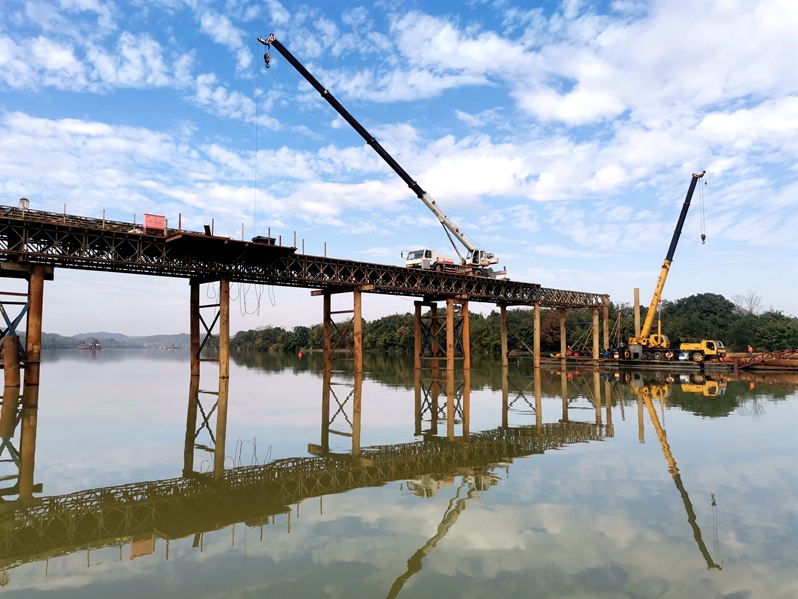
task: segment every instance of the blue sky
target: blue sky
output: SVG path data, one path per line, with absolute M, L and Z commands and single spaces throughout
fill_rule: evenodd
M 420 201 L 274 50 L 268 72 L 256 37 L 273 33 L 337 96 L 480 246 L 499 255 L 511 278 L 562 288 L 609 293 L 615 301 L 631 301 L 634 286 L 649 299 L 692 173 L 706 170 L 705 202 L 707 245 L 700 245 L 700 205 L 694 201 L 664 294 L 669 300 L 704 291 L 731 296 L 755 290 L 764 305 L 798 315 L 796 254 L 798 226 L 798 55 L 795 51 L 798 6 L 790 0 L 743 1 L 547 2 L 536 4 L 508 1 L 281 3 L 276 0 L 213 2 L 64 0 L 56 2 L 5 2 L 0 23 L 0 201 L 12 205 L 24 194 L 36 209 L 58 210 L 128 219 L 149 211 L 198 229 L 213 217 L 217 234 L 267 233 L 305 239 L 306 251 L 345 258 L 400 264 L 399 251 L 425 246 L 452 253 L 443 231 Z M 69 333 L 102 329 L 137 334 L 187 330 L 186 282 L 60 271 L 46 293 L 45 330 Z M 307 291 L 274 289 L 274 308 L 264 294 L 260 314 L 234 319 L 233 328 L 315 323 L 322 309 Z M 367 317 L 412 309 L 410 299 L 370 298 L 364 310 Z

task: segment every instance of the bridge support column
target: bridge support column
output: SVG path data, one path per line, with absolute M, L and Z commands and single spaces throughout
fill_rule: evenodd
M 330 417 L 331 383 L 331 370 L 325 370 L 323 374 L 322 408 L 321 413 L 321 433 L 320 446 L 322 455 L 329 453 Z
M 601 392 L 600 375 L 597 369 L 593 371 L 593 386 L 594 404 L 596 415 L 596 424 L 599 425 L 602 423 L 602 401 Z
M 422 367 L 421 357 L 422 349 L 422 335 L 423 337 L 421 317 L 422 307 L 420 302 L 415 302 L 414 331 L 414 370 L 419 371 Z
M 534 320 L 533 343 L 533 366 L 537 371 L 540 367 L 541 339 L 541 306 L 539 302 L 534 303 Z
M 15 393 L 19 394 L 20 380 L 20 355 L 19 348 L 20 344 L 18 336 L 9 333 L 3 337 L 3 357 L 4 377 L 5 387 L 16 389 Z
M 29 287 L 29 305 L 26 329 L 26 357 L 24 381 L 26 385 L 39 385 L 41 349 L 41 343 L 43 308 L 43 297 L 45 274 L 45 266 L 32 266 L 30 272 Z
M 464 438 L 468 438 L 470 435 L 470 388 L 471 382 L 470 373 L 470 369 L 464 369 L 464 383 L 462 401 L 462 433 Z
M 23 392 L 22 404 L 20 450 L 19 485 L 19 500 L 26 501 L 31 500 L 34 491 L 41 492 L 41 488 L 37 488 L 34 482 L 36 440 L 38 413 L 38 399 L 39 389 L 38 380 L 36 384 L 26 385 Z
M 502 428 L 508 428 L 509 404 L 509 368 L 502 368 L 501 393 L 502 391 Z
M 455 366 L 455 337 L 454 300 L 450 298 L 446 300 L 446 363 L 447 372 L 454 372 Z
M 645 442 L 644 423 L 644 419 L 643 402 L 642 397 L 639 393 L 637 396 L 638 412 L 638 429 L 639 443 L 644 444 Z
M 501 336 L 501 364 L 503 368 L 509 367 L 508 344 L 507 314 L 507 306 L 502 304 L 500 306 Z
M 332 366 L 332 331 L 331 308 L 331 295 L 327 290 L 323 294 L 323 368 L 325 373 L 331 372 Z
M 190 376 L 190 382 L 187 415 L 186 430 L 184 444 L 183 469 L 183 476 L 188 478 L 194 470 L 194 455 L 197 419 L 199 399 L 199 392 L 200 376 Z M 193 359 L 192 361 L 192 371 L 193 369 Z M 199 366 L 199 361 L 196 365 Z
M 363 372 L 363 349 L 362 326 L 362 294 L 360 289 L 355 289 L 353 292 L 353 343 L 354 372 L 357 374 Z
M 230 339 L 230 306 L 229 297 L 230 283 L 227 278 L 220 279 L 220 287 L 219 298 L 220 304 L 219 308 L 220 314 L 219 343 L 219 373 L 220 379 L 229 379 L 230 353 L 229 354 Z M 222 386 L 220 382 L 220 395 Z
M 470 345 L 470 329 L 469 306 L 467 300 L 463 300 L 461 304 L 462 330 L 461 328 L 463 359 L 463 367 L 464 371 L 470 371 L 471 366 Z
M 225 458 L 226 434 L 228 403 L 229 378 L 220 378 L 219 383 L 218 400 L 214 454 L 213 477 L 218 479 L 223 478 Z
M 534 385 L 535 405 L 536 427 L 539 431 L 542 430 L 543 421 L 542 410 L 542 382 L 540 369 L 535 369 L 534 374 Z
M 439 362 L 437 358 L 439 351 L 439 346 L 437 338 L 439 330 L 439 324 L 437 312 L 437 303 L 432 303 L 430 306 L 430 321 L 431 343 L 431 350 L 433 358 L 431 365 L 433 370 L 433 377 L 437 377 Z
M 600 348 L 599 325 L 599 312 L 598 308 L 593 308 L 593 348 L 592 352 L 593 354 L 592 358 L 593 358 L 594 365 L 598 366 L 600 355 Z
M 602 295 L 603 325 L 603 350 L 609 350 L 610 346 L 609 335 L 609 295 Z
M 565 368 L 566 359 L 567 353 L 567 343 L 566 314 L 566 309 L 559 309 L 560 323 L 560 354 L 562 367 Z
M 200 311 L 199 307 L 200 303 L 200 283 L 192 279 L 190 282 L 190 365 L 192 377 L 200 375 Z
M 446 389 L 447 401 L 446 410 L 447 432 L 447 439 L 451 441 L 454 440 L 455 402 L 455 390 L 454 369 L 447 369 L 447 378 Z
M 640 337 L 641 330 L 640 319 L 641 321 L 640 306 L 640 297 L 639 288 L 634 288 L 634 325 L 635 339 Z
M 362 402 L 362 392 L 363 376 L 362 372 L 356 372 L 354 381 L 353 402 L 352 429 L 352 455 L 355 457 L 359 456 L 361 451 L 361 424 Z
M 414 436 L 420 436 L 422 433 L 422 399 L 421 376 L 421 372 L 420 367 L 414 371 L 414 395 L 415 417 L 415 423 Z

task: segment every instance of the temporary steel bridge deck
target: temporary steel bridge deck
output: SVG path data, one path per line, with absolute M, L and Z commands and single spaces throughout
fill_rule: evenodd
M 0 274 L 13 274 L 14 262 L 64 268 L 188 278 L 197 281 L 214 281 L 222 278 L 236 282 L 342 291 L 357 288 L 366 288 L 373 293 L 446 299 L 452 297 L 508 305 L 515 304 L 573 309 L 602 307 L 602 294 L 545 288 L 533 283 L 412 269 L 402 267 L 299 254 L 296 248 L 173 229 L 152 233 L 137 224 L 4 206 L 0 206 Z

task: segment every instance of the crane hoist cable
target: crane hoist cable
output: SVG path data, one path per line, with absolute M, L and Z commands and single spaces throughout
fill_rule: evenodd
M 704 181 L 704 186 L 699 186 L 699 194 L 700 214 L 700 218 L 701 238 L 702 244 L 705 244 L 706 237 L 705 230 L 705 216 L 704 193 L 704 187 L 708 184 L 706 178 Z

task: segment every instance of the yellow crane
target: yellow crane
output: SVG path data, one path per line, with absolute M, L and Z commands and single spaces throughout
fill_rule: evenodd
M 670 345 L 668 337 L 661 332 L 661 323 L 658 323 L 657 333 L 650 334 L 658 307 L 662 297 L 662 291 L 664 287 L 681 233 L 691 202 L 697 182 L 704 176 L 706 171 L 699 174 L 693 174 L 690 184 L 668 251 L 666 255 L 644 323 L 639 335 L 629 339 L 629 350 L 631 359 L 661 359 L 664 351 L 668 349 Z
M 679 471 L 669 445 L 666 434 L 662 428 L 649 394 L 641 394 L 646 405 L 652 422 L 654 426 L 665 457 L 668 464 L 668 468 L 681 495 L 688 518 L 688 522 L 691 526 L 696 543 L 707 564 L 707 569 L 713 569 L 722 570 L 722 567 L 713 560 L 704 542 L 690 498 L 682 483 Z M 713 494 L 712 503 L 714 509 L 715 501 Z

